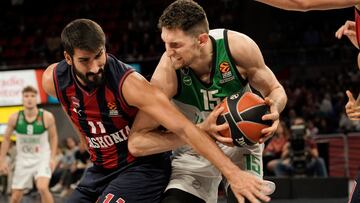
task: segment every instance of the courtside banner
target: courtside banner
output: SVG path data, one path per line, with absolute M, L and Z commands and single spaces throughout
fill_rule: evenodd
M 42 88 L 41 83 L 41 78 L 44 70 L 17 70 L 15 71 L 0 71 L 0 106 L 13 106 L 22 104 L 22 89 L 26 86 L 30 85 L 34 87 L 38 90 L 38 103 L 47 103 L 47 96 Z

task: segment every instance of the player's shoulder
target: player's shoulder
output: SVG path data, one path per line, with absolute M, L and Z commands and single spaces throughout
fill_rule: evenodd
M 54 114 L 47 110 L 43 109 L 38 109 L 43 112 L 44 119 L 54 119 Z
M 54 69 L 58 64 L 59 63 L 52 63 L 54 64 L 50 64 L 45 70 L 43 75 L 43 79 L 45 76 L 45 80 L 46 79 L 50 77 L 52 78 L 53 71 Z
M 8 121 L 8 125 L 15 126 L 15 124 L 19 115 L 20 111 L 18 111 L 13 113 L 12 113 L 9 118 Z
M 236 31 L 232 30 L 228 30 L 227 34 L 228 36 L 229 42 L 236 41 L 236 42 L 249 43 L 253 43 L 254 41 L 247 35 L 243 33 Z

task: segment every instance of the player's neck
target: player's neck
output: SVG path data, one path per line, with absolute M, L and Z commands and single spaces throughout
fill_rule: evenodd
M 202 80 L 201 78 L 205 77 L 206 78 L 210 75 L 212 67 L 212 63 L 213 53 L 211 40 L 209 40 L 209 43 L 208 43 L 201 49 L 199 57 L 197 57 L 197 60 L 190 66 L 198 77 Z
M 39 108 L 35 107 L 30 109 L 28 108 L 24 108 L 24 114 L 26 118 L 31 118 L 29 119 L 36 117 L 38 113 L 38 109 Z

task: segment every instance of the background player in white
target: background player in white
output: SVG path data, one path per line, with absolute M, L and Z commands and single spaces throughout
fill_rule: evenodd
M 0 171 L 7 173 L 9 169 L 7 163 L 4 159 L 9 148 L 10 141 L 10 137 L 14 132 L 16 136 L 16 145 L 17 153 L 15 165 L 15 170 L 13 178 L 12 186 L 11 203 L 17 203 L 21 202 L 24 189 L 32 187 L 35 179 L 36 186 L 40 194 L 42 203 L 50 203 L 54 202 L 52 195 L 49 190 L 49 183 L 52 172 L 55 166 L 54 163 L 58 141 L 55 120 L 53 114 L 37 107 L 37 90 L 30 86 L 26 86 L 22 92 L 24 110 L 15 113 L 10 116 L 1 147 L 0 156 Z

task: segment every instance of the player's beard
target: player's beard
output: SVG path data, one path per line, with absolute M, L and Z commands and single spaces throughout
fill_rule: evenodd
M 82 73 L 78 71 L 74 64 L 72 64 L 75 75 L 79 77 L 85 84 L 85 85 L 91 89 L 97 88 L 98 87 L 104 83 L 104 69 L 102 68 L 101 67 L 97 73 L 89 72 L 85 74 Z M 92 80 L 89 79 L 92 78 Z

